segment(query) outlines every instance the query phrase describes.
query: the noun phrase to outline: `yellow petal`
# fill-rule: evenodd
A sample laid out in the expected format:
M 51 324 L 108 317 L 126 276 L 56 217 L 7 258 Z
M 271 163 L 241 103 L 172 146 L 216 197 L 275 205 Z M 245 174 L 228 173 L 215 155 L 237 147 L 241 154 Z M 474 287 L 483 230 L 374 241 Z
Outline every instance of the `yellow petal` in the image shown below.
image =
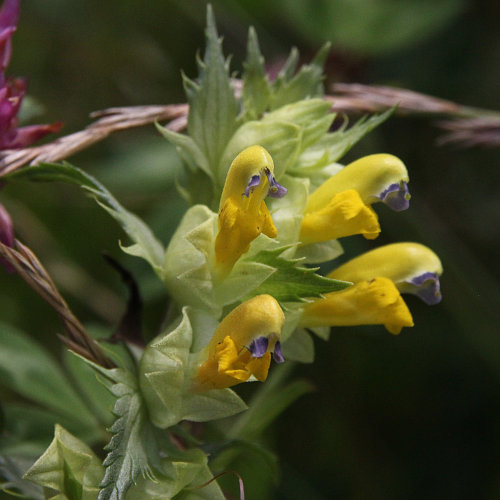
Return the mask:
M 380 234 L 380 228 L 377 215 L 371 207 L 366 205 L 362 200 L 357 191 L 351 189 L 334 195 L 327 205 L 313 212 L 306 213 L 303 219 L 301 228 L 300 239 L 303 244 L 307 244 L 335 239 L 356 234 L 361 234 L 368 239 L 374 239 Z
M 232 268 L 237 260 L 245 253 L 249 250 L 250 243 L 258 236 L 262 233 L 272 238 L 276 237 L 277 231 L 275 227 L 270 214 L 264 201 L 261 201 L 258 208 L 250 212 L 241 207 L 241 203 L 237 203 L 234 198 L 230 197 L 225 202 L 223 208 L 219 211 L 218 226 L 218 232 L 215 243 L 215 247 L 216 263 L 222 271 L 222 274 L 227 274 Z
M 401 297 L 399 292 L 392 281 L 386 278 L 379 277 L 369 281 L 363 281 L 341 291 L 328 293 L 325 297 L 317 300 L 306 307 L 301 322 L 304 327 L 329 326 L 346 326 L 383 324 L 390 333 L 396 334 L 400 333 L 402 327 L 409 327 L 414 325 L 410 311 Z
M 408 174 L 405 165 L 397 157 L 387 154 L 376 154 L 363 157 L 349 164 L 325 182 L 310 195 L 306 208 L 305 213 L 317 211 L 325 207 L 336 194 L 352 189 L 356 190 L 365 204 L 370 204 L 381 200 L 377 197 L 390 185 L 409 181 Z
M 440 260 L 436 254 L 426 246 L 411 242 L 402 242 L 379 247 L 354 258 L 328 274 L 328 278 L 358 282 L 372 279 L 378 276 L 387 277 L 397 284 L 417 276 L 430 272 L 442 275 L 442 266 Z

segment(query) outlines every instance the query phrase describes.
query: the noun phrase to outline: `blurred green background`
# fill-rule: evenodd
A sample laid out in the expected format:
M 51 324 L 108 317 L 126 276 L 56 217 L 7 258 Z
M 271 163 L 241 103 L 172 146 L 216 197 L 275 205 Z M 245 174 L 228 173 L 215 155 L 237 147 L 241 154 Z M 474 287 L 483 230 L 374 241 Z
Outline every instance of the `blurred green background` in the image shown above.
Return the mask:
M 409 297 L 416 325 L 395 338 L 378 327 L 334 329 L 330 342 L 316 341 L 316 363 L 296 367 L 294 374 L 312 381 L 317 391 L 300 399 L 279 420 L 268 437 L 280 458 L 281 475 L 269 499 L 500 499 L 500 329 L 499 325 L 500 151 L 435 145 L 440 133 L 429 117 L 394 117 L 350 151 L 347 160 L 372 152 L 391 152 L 404 160 L 410 173 L 412 198 L 411 210 L 397 214 L 379 209 L 383 233 L 375 243 L 349 237 L 344 244 L 348 257 L 382 243 L 414 239 L 433 248 L 441 256 L 445 271 L 442 281 L 444 300 L 439 306 L 427 307 Z M 494 0 L 227 0 L 212 2 L 226 53 L 234 55 L 232 69 L 239 70 L 244 55 L 248 25 L 255 25 L 267 63 L 275 68 L 295 44 L 306 62 L 326 39 L 334 43 L 327 65 L 327 84 L 337 81 L 396 85 L 474 106 L 500 110 L 500 2 Z M 195 77 L 195 52 L 204 45 L 205 2 L 197 0 L 102 1 L 25 0 L 8 74 L 29 76 L 29 93 L 45 107 L 37 122 L 65 121 L 64 134 L 88 125 L 90 111 L 115 106 L 184 102 L 180 70 Z M 137 275 L 146 303 L 145 331 L 149 337 L 157 333 L 167 298 L 147 265 L 121 254 L 116 241 L 124 236 L 103 211 L 72 186 L 20 182 L 6 186 L 0 196 L 14 218 L 18 237 L 37 252 L 77 315 L 87 324 L 117 325 L 127 294 L 115 272 L 102 260 L 101 251 L 107 250 Z M 116 135 L 70 160 L 99 178 L 125 206 L 143 216 L 166 243 L 185 207 L 172 184 L 181 166 L 174 151 L 150 126 Z M 57 315 L 18 278 L 1 273 L 0 278 L 0 318 L 35 336 L 56 354 L 61 349 L 55 334 L 62 330 Z

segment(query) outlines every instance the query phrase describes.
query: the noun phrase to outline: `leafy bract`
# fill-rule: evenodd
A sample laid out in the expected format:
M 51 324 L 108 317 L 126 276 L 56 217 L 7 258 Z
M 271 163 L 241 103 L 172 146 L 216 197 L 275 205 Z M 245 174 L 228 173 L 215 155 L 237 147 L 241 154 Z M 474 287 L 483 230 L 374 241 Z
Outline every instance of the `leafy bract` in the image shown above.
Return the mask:
M 235 130 L 238 110 L 238 105 L 229 77 L 229 61 L 224 59 L 221 46 L 222 43 L 218 35 L 212 10 L 209 4 L 207 11 L 206 48 L 203 61 L 198 60 L 199 77 L 195 82 L 184 75 L 184 85 L 189 104 L 188 127 L 188 133 L 206 160 L 207 173 L 212 177 L 217 173 L 224 148 Z M 189 153 L 193 154 L 191 144 Z
M 242 75 L 243 85 L 242 96 L 246 119 L 258 119 L 268 108 L 271 95 L 271 87 L 265 70 L 264 59 L 261 53 L 256 32 L 254 28 L 250 27 L 248 35 L 247 52 L 247 58 L 243 65 L 244 70 Z
M 215 239 L 217 231 L 217 215 L 205 206 L 198 204 L 187 211 L 178 228 L 172 238 L 167 249 L 165 259 L 165 283 L 172 295 L 180 303 L 211 312 L 215 317 L 219 318 L 225 305 L 230 304 L 244 297 L 272 274 L 273 269 L 261 263 L 240 259 L 234 267 L 229 276 L 220 283 L 213 278 L 213 252 Z M 252 249 L 257 244 L 253 242 Z
M 134 244 L 128 247 L 122 247 L 124 251 L 132 255 L 140 257 L 146 260 L 161 278 L 163 274 L 163 268 L 164 250 L 162 244 L 158 241 L 149 228 L 141 219 L 124 208 L 103 185 L 94 178 L 82 170 L 68 163 L 58 164 L 43 164 L 18 170 L 8 177 L 13 178 L 26 177 L 32 180 L 43 181 L 59 181 L 78 185 L 92 195 L 96 200 L 111 216 L 117 220 Z
M 104 468 L 98 458 L 88 446 L 66 431 L 63 427 L 56 425 L 54 438 L 48 449 L 33 465 L 25 475 L 25 478 L 43 487 L 52 489 L 69 499 L 91 500 L 96 498 L 99 490 L 99 483 L 104 473 Z
M 308 148 L 303 151 L 293 166 L 289 169 L 288 174 L 302 176 L 311 177 L 314 184 L 314 176 L 322 171 L 321 169 L 335 163 L 343 156 L 360 140 L 367 134 L 386 120 L 394 112 L 394 108 L 391 109 L 377 115 L 361 118 L 352 126 L 348 128 L 348 123 L 347 118 L 339 129 L 333 132 L 325 134 L 318 140 Z
M 285 64 L 272 84 L 271 109 L 276 109 L 284 105 L 305 99 L 316 97 L 321 97 L 323 94 L 323 66 L 330 48 L 330 43 L 326 43 L 316 55 L 312 62 L 308 65 L 303 65 L 297 73 L 295 73 L 298 61 L 298 51 L 293 48 Z
M 225 498 L 216 482 L 212 482 L 208 485 L 198 489 L 198 487 L 211 480 L 213 476 L 208 466 L 206 454 L 197 448 L 183 451 L 176 450 L 172 452 L 170 456 L 161 460 L 162 474 L 157 476 L 156 482 L 148 481 L 144 478 L 139 478 L 136 485 L 127 493 L 127 500 L 142 500 L 146 499 L 169 500 L 182 491 L 181 496 L 176 498 L 191 498 L 184 495 L 194 492 L 204 492 L 202 498 L 217 500 L 224 500 Z
M 113 435 L 106 448 L 108 454 L 103 463 L 106 469 L 101 483 L 98 500 L 122 500 L 130 487 L 140 475 L 154 481 L 154 471 L 159 470 L 159 458 L 156 438 L 154 434 L 154 429 L 149 420 L 146 407 L 138 386 L 136 376 L 128 371 L 121 369 L 114 369 L 110 370 L 100 370 L 114 382 L 110 389 L 117 399 L 113 411 L 117 418 L 113 424 L 110 430 Z
M 306 298 L 314 297 L 318 297 L 325 293 L 341 290 L 351 285 L 351 283 L 327 278 L 317 274 L 315 268 L 307 268 L 300 265 L 301 259 L 292 259 L 286 258 L 282 255 L 288 247 L 282 247 L 277 249 L 267 250 L 263 250 L 252 257 L 254 261 L 263 263 L 277 270 L 256 289 L 252 293 L 256 295 L 261 294 L 270 294 L 280 302 L 304 302 Z
M 255 144 L 259 144 L 268 150 L 273 159 L 275 168 L 274 172 L 277 179 L 281 177 L 287 169 L 294 165 L 298 157 L 305 149 L 318 140 L 328 131 L 335 116 L 329 112 L 330 104 L 321 99 L 306 99 L 282 107 L 274 111 L 265 114 L 261 120 L 255 120 L 244 123 L 234 134 L 225 149 L 221 164 L 226 169 L 220 171 L 219 181 L 223 182 L 230 164 L 243 149 Z
M 153 340 L 146 348 L 140 362 L 140 386 L 148 407 L 150 418 L 155 425 L 161 428 L 168 428 L 182 420 L 205 421 L 221 418 L 232 415 L 246 409 L 245 403 L 230 389 L 214 390 L 198 393 L 194 391 L 193 380 L 197 367 L 198 355 L 191 355 L 190 350 L 193 340 L 193 331 L 187 308 L 183 308 L 181 321 L 175 326 Z

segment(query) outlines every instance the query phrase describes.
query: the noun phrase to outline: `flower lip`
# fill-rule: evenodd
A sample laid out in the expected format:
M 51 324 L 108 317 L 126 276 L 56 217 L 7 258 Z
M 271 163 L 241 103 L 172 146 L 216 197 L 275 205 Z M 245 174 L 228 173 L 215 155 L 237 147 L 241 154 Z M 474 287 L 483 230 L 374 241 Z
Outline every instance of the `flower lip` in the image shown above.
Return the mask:
M 405 210 L 409 208 L 409 201 L 411 197 L 408 188 L 408 184 L 402 180 L 400 183 L 394 183 L 388 186 L 378 197 L 379 199 L 393 210 L 396 211 L 401 211 Z
M 288 190 L 283 186 L 278 183 L 273 175 L 269 169 L 265 167 L 264 171 L 268 180 L 269 185 L 269 189 L 267 195 L 273 198 L 281 198 L 287 194 Z M 244 191 L 243 195 L 248 198 L 249 196 L 260 183 L 261 181 L 261 174 L 254 174 L 250 179 Z
M 266 353 L 268 348 L 269 342 L 269 338 L 262 336 L 253 340 L 250 344 L 248 348 L 254 358 L 262 358 Z
M 282 198 L 287 194 L 288 190 L 283 186 L 278 183 L 273 175 L 267 167 L 265 171 L 268 181 L 270 187 L 269 188 L 268 196 L 275 198 Z
M 258 174 L 254 175 L 253 175 L 247 185 L 243 194 L 245 196 L 248 198 L 251 193 L 252 191 L 253 193 L 253 188 L 257 187 L 260 183 L 260 177 L 262 177 Z
M 442 299 L 440 288 L 440 282 L 438 274 L 433 272 L 426 272 L 406 282 L 415 289 L 413 293 L 416 295 L 428 305 L 434 305 L 439 303 Z
M 281 345 L 280 341 L 277 341 L 274 348 L 273 354 L 273 358 L 276 363 L 280 364 L 284 362 L 285 360 L 281 349 Z

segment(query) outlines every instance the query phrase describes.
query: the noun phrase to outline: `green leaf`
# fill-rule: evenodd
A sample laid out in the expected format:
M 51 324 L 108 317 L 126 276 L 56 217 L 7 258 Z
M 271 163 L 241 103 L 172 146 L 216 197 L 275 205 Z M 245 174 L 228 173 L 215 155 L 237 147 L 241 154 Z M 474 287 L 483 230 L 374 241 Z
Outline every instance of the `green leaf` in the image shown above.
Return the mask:
M 207 457 L 205 453 L 198 449 L 189 449 L 182 452 L 176 449 L 169 452 L 169 457 L 161 460 L 162 474 L 158 474 L 155 483 L 144 478 L 139 478 L 136 485 L 127 494 L 127 500 L 142 500 L 146 499 L 165 500 L 169 500 L 172 498 L 185 498 L 182 492 L 206 490 L 211 495 L 205 498 L 212 500 L 224 500 L 225 498 L 220 489 L 215 481 L 206 487 L 199 490 L 194 490 L 197 486 L 209 481 L 214 478 L 207 464 Z
M 325 134 L 316 142 L 304 151 L 298 158 L 295 164 L 289 170 L 290 175 L 309 176 L 313 176 L 317 173 L 321 174 L 321 169 L 330 167 L 342 157 L 360 140 L 367 134 L 388 119 L 396 108 L 392 108 L 382 113 L 374 115 L 368 118 L 367 116 L 360 119 L 352 126 L 347 128 L 348 122 L 347 117 L 342 126 L 334 132 Z
M 247 409 L 245 404 L 231 389 L 215 390 L 198 393 L 193 391 L 193 377 L 196 372 L 198 361 L 198 354 L 190 355 L 190 350 L 193 343 L 193 332 L 187 308 L 184 308 L 182 318 L 154 340 L 147 346 L 140 362 L 140 386 L 148 407 L 150 418 L 155 425 L 161 428 L 168 428 L 182 420 L 205 421 L 226 417 Z
M 243 85 L 243 100 L 246 119 L 257 119 L 268 109 L 271 93 L 270 84 L 265 71 L 264 63 L 264 59 L 261 53 L 256 32 L 254 28 L 250 27 L 248 35 L 247 52 L 247 58 L 243 65 L 244 70 L 242 75 Z
M 210 176 L 216 179 L 222 154 L 225 147 L 236 127 L 238 105 L 229 77 L 229 61 L 224 58 L 221 47 L 222 43 L 219 39 L 211 6 L 207 5 L 206 49 L 203 61 L 198 60 L 199 77 L 196 82 L 184 76 L 184 85 L 190 107 L 188 117 L 188 133 L 207 160 L 207 170 L 211 172 Z
M 105 371 L 115 382 L 110 389 L 117 399 L 113 411 L 117 418 L 113 424 L 110 430 L 113 435 L 105 449 L 109 452 L 103 463 L 105 467 L 105 474 L 100 485 L 98 500 L 122 500 L 130 487 L 141 475 L 154 481 L 153 469 L 159 470 L 159 457 L 156 438 L 153 427 L 148 418 L 147 410 L 137 384 L 135 375 L 122 369 L 115 369 Z
M 143 258 L 150 264 L 159 276 L 163 277 L 163 268 L 164 250 L 162 245 L 155 237 L 148 226 L 138 217 L 125 209 L 101 183 L 82 170 L 68 163 L 52 164 L 47 163 L 32 167 L 27 167 L 19 170 L 10 175 L 9 178 L 19 178 L 24 177 L 38 181 L 59 181 L 77 185 L 89 192 L 96 200 L 121 226 L 135 244 L 129 247 L 121 247 L 128 253 Z
M 108 427 L 112 424 L 112 410 L 115 399 L 110 392 L 99 379 L 94 369 L 80 357 L 74 354 L 72 351 L 66 350 L 63 356 L 63 363 L 69 374 L 74 385 L 76 385 L 82 398 L 86 401 L 89 408 L 98 420 L 102 423 L 101 428 Z M 101 430 L 101 439 L 104 433 Z
M 301 259 L 290 259 L 280 256 L 288 247 L 281 247 L 281 248 L 270 250 L 263 250 L 256 255 L 252 257 L 252 260 L 265 264 L 277 270 L 253 292 L 254 295 L 263 294 L 269 294 L 276 298 L 279 302 L 304 302 L 304 299 L 310 297 L 318 297 L 325 293 L 341 290 L 351 285 L 350 283 L 342 281 L 330 279 L 319 275 L 315 272 L 318 268 L 308 268 L 300 266 Z
M 104 473 L 104 469 L 99 459 L 90 448 L 59 425 L 56 425 L 54 439 L 48 448 L 44 453 L 27 472 L 24 477 L 32 482 L 45 488 L 49 488 L 64 495 L 69 499 L 74 500 L 93 498 L 97 496 L 100 480 Z
M 298 60 L 298 52 L 293 49 L 286 63 L 271 86 L 271 109 L 276 109 L 290 103 L 323 95 L 323 66 L 330 49 L 330 44 L 328 41 L 319 51 L 313 60 L 310 65 L 303 65 L 298 72 L 294 75 Z
M 330 113 L 330 104 L 321 99 L 307 99 L 284 106 L 274 111 L 265 114 L 261 120 L 249 121 L 242 125 L 235 133 L 226 147 L 221 164 L 228 168 L 236 156 L 244 149 L 255 144 L 259 144 L 268 150 L 273 159 L 275 168 L 275 176 L 279 180 L 286 170 L 294 164 L 299 154 L 310 145 L 318 140 L 327 133 L 335 116 Z M 219 182 L 224 182 L 227 171 L 221 170 Z
M 96 422 L 92 414 L 71 386 L 62 370 L 43 348 L 30 337 L 22 332 L 8 325 L 0 323 L 0 378 L 3 384 L 27 398 L 65 417 L 69 420 L 87 428 L 91 425 L 94 426 Z
M 175 145 L 178 152 L 181 157 L 192 170 L 199 168 L 207 174 L 211 179 L 215 176 L 209 165 L 206 157 L 195 142 L 190 136 L 172 131 L 165 127 L 164 127 L 157 123 L 156 126 L 157 130 L 168 140 Z
M 42 488 L 23 478 L 24 474 L 31 464 L 29 461 L 11 458 L 4 455 L 0 455 L 0 490 L 17 497 L 28 498 L 32 500 L 44 500 L 45 496 L 44 497 Z

